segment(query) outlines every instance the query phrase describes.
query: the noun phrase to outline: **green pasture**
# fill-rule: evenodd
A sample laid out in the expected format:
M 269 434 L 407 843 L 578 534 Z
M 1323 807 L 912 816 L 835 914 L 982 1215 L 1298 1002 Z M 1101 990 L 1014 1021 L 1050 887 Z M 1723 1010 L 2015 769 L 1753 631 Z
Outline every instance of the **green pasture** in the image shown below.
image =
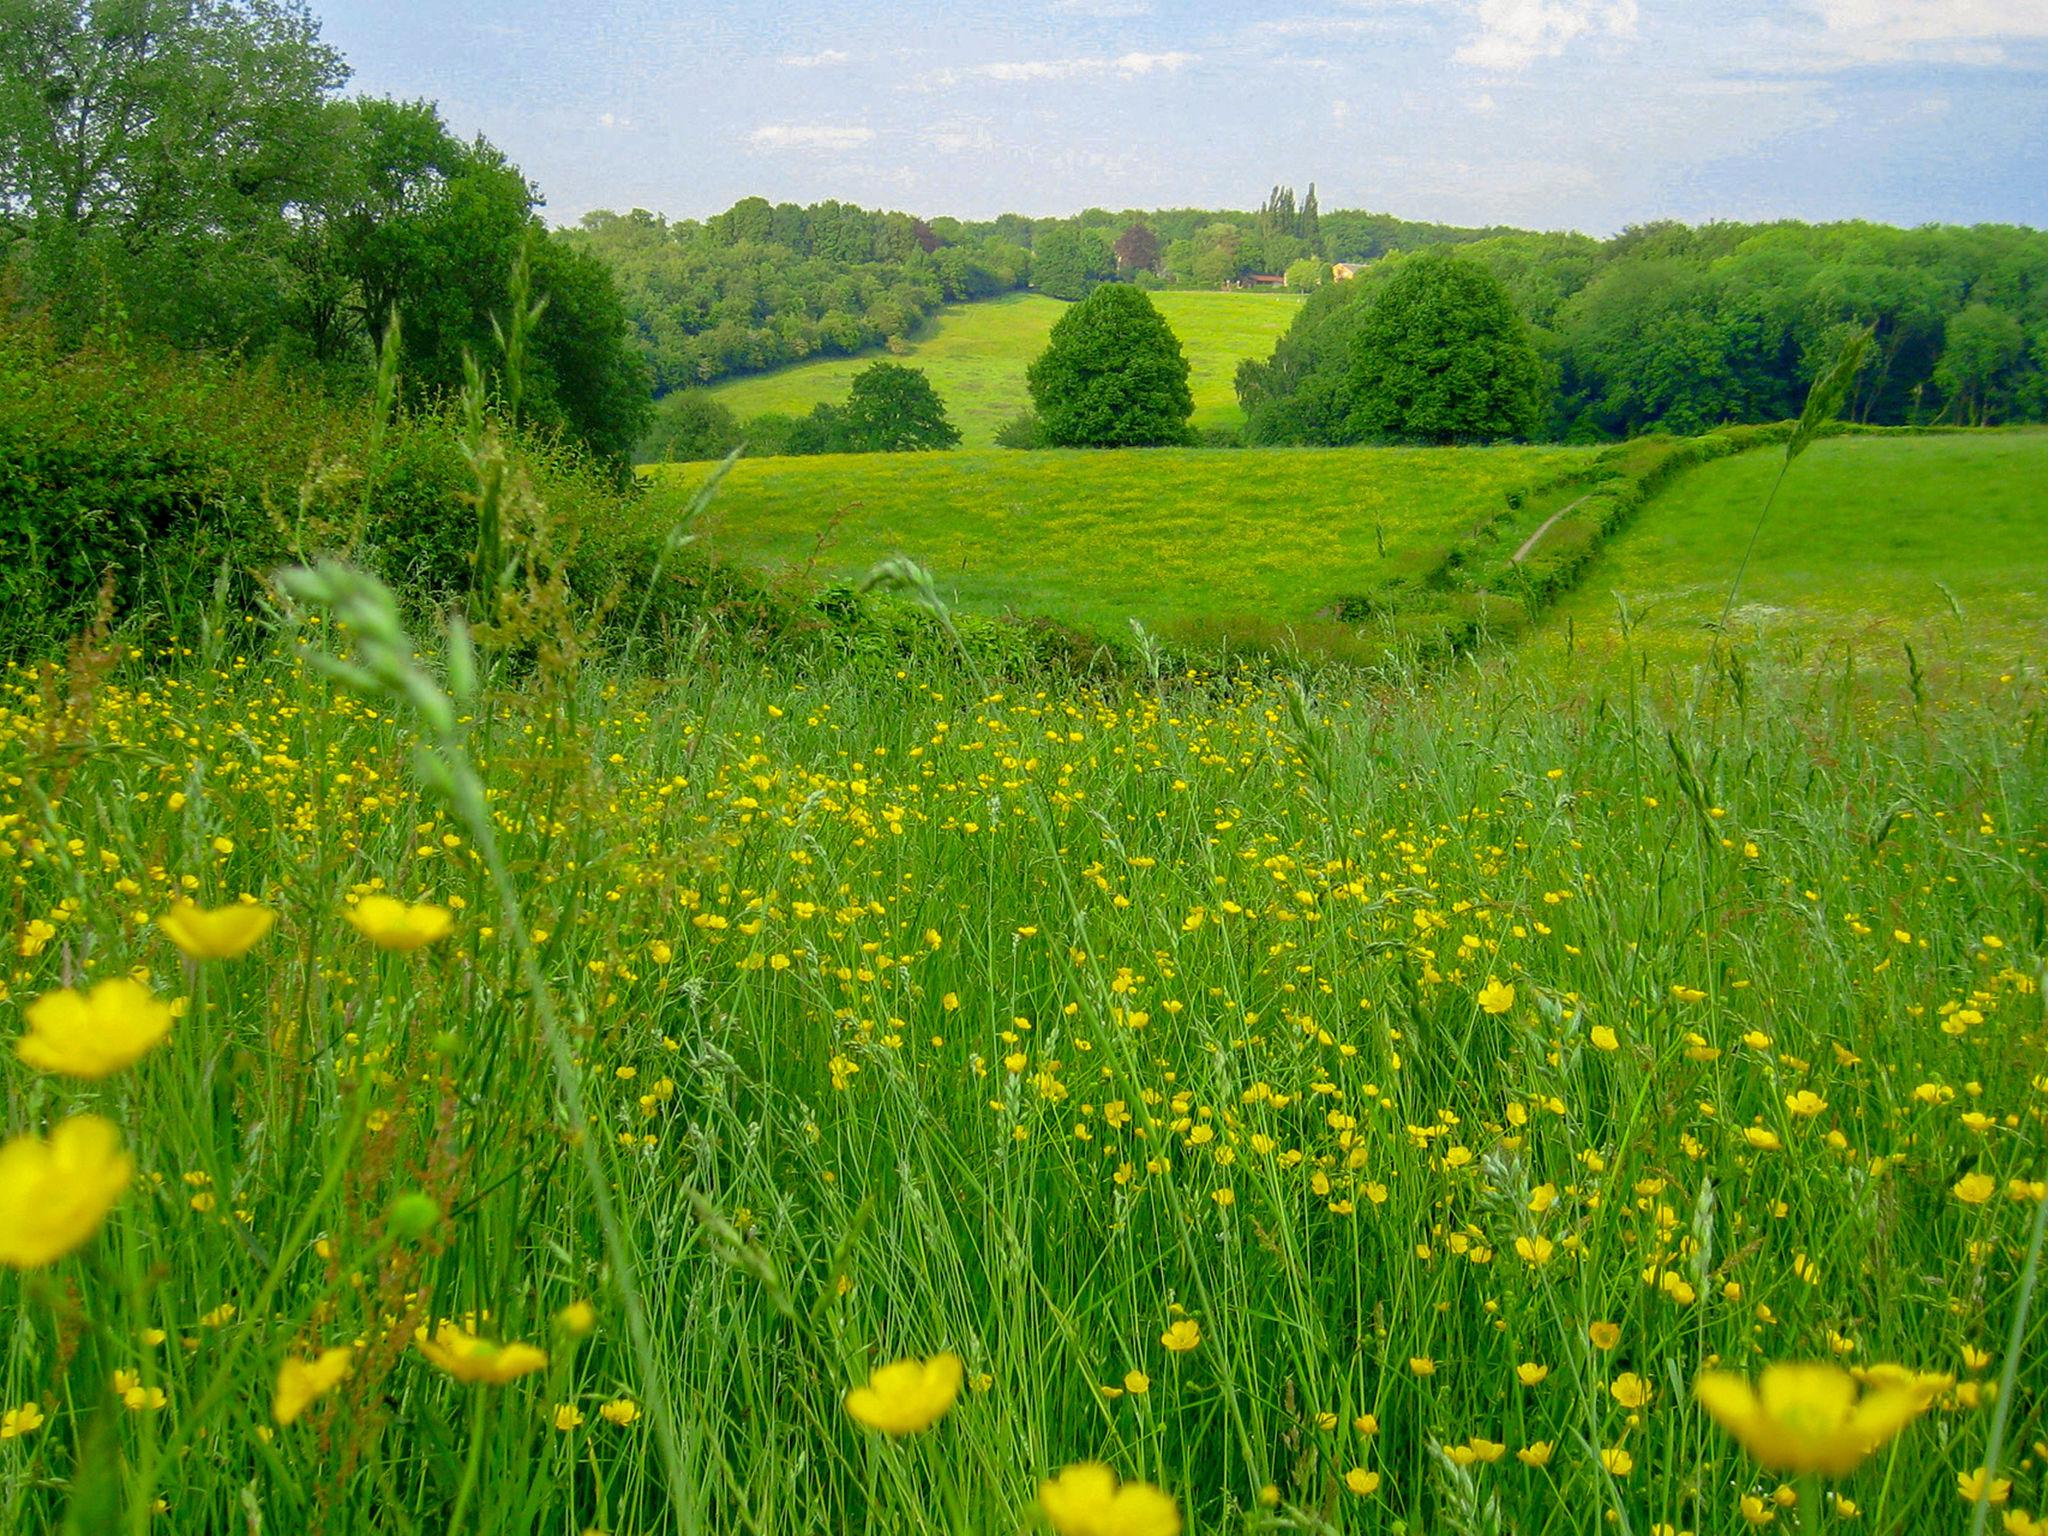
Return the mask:
M 1919 658 L 1968 654 L 2002 670 L 2039 656 L 2048 628 L 2048 431 L 2021 430 L 1989 433 L 1825 439 L 1794 464 L 1760 533 L 1729 622 L 1731 635 L 1809 663 L 1858 655 L 1875 663 L 1903 663 L 1902 645 L 1912 643 Z M 1575 587 L 1551 610 L 1534 645 L 1543 658 L 1606 658 L 1629 647 L 1652 664 L 1706 656 L 1758 514 L 1783 459 L 1778 449 L 1764 449 L 1706 465 L 1681 477 L 1606 545 Z
M 915 455 L 830 456 L 742 461 L 723 484 L 701 529 L 713 554 L 771 571 L 855 576 L 890 554 L 907 554 L 929 567 L 946 599 L 969 611 L 1047 616 L 1085 627 L 1121 629 L 1131 617 L 1165 632 L 1237 635 L 1314 622 L 1332 603 L 1430 568 L 1480 519 L 1499 511 L 1508 491 L 1584 463 L 1589 449 L 1548 448 L 976 451 Z M 709 472 L 709 465 L 653 468 L 656 516 L 668 515 Z
M 990 447 L 1002 425 L 1029 406 L 1025 371 L 1042 350 L 1053 325 L 1069 306 L 1034 292 L 946 307 L 936 314 L 921 337 L 910 343 L 902 360 L 927 372 L 969 447 Z M 1242 420 L 1232 384 L 1240 359 L 1266 356 L 1293 318 L 1299 299 L 1285 294 L 1197 292 L 1158 293 L 1151 296 L 1180 339 L 1190 363 L 1196 428 L 1230 427 Z M 843 402 L 854 376 L 877 359 L 874 355 L 819 360 L 719 383 L 708 391 L 743 418 L 768 412 L 804 415 L 816 404 Z

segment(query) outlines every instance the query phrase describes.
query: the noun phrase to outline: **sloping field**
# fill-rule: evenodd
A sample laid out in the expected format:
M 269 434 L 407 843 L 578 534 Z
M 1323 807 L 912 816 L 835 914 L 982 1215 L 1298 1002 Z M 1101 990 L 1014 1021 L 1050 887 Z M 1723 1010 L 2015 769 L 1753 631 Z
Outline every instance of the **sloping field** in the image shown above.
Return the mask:
M 1729 624 L 1733 635 L 1800 662 L 1842 657 L 1847 647 L 1874 662 L 1899 662 L 1909 641 L 1920 659 L 1974 657 L 2001 669 L 2041 657 L 2048 634 L 2048 432 L 2024 430 L 1972 434 L 1825 438 L 1794 465 L 1758 539 Z M 1775 446 L 1708 464 L 1683 475 L 1608 543 L 1577 584 L 1548 614 L 1534 645 L 1549 659 L 1613 657 L 1628 646 L 1653 665 L 1705 656 L 1760 508 L 1782 459 Z
M 822 574 L 857 575 L 885 556 L 902 552 L 927 565 L 945 596 L 968 610 L 1048 616 L 1085 627 L 1121 629 L 1130 617 L 1170 633 L 1236 636 L 1313 622 L 1338 598 L 1363 596 L 1434 566 L 1477 520 L 1498 514 L 1508 492 L 1587 462 L 1588 449 L 1554 448 L 1009 451 L 742 460 L 722 487 L 703 525 L 714 553 L 772 571 L 808 567 Z M 656 517 L 675 507 L 709 472 L 706 465 L 653 468 Z
M 993 447 L 996 431 L 1030 404 L 1024 375 L 1068 304 L 1037 294 L 1017 294 L 978 303 L 949 306 L 938 312 L 927 331 L 901 360 L 926 371 L 969 447 Z M 1231 383 L 1239 360 L 1248 356 L 1266 357 L 1294 316 L 1299 298 L 1261 293 L 1176 292 L 1151 295 L 1180 340 L 1191 367 L 1190 383 L 1195 403 L 1194 425 L 1198 428 L 1235 426 L 1242 418 Z M 805 414 L 817 403 L 844 401 L 853 377 L 881 354 L 825 359 L 715 384 L 710 392 L 743 418 L 765 412 Z

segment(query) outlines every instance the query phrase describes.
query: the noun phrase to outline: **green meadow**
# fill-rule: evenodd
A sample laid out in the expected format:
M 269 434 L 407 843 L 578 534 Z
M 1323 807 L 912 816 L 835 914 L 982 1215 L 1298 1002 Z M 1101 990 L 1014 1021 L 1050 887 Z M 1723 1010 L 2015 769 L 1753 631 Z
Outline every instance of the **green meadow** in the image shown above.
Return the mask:
M 974 612 L 1049 616 L 1082 627 L 1121 630 L 1131 618 L 1157 629 L 1312 623 L 1336 602 L 1427 571 L 1479 521 L 1504 508 L 1506 494 L 1588 462 L 1588 449 L 1546 448 L 979 451 L 742 460 L 722 484 L 702 529 L 714 554 L 771 571 L 854 577 L 889 555 L 906 554 L 928 566 L 946 600 Z M 651 469 L 657 518 L 701 483 L 711 466 L 685 465 Z
M 1030 405 L 1025 374 L 1068 304 L 1037 294 L 1014 294 L 991 300 L 944 307 L 908 347 L 901 360 L 925 371 L 941 395 L 968 448 L 993 446 L 999 428 Z M 1300 299 L 1266 292 L 1159 292 L 1151 296 L 1180 339 L 1190 365 L 1196 429 L 1231 427 L 1242 420 L 1232 384 L 1240 359 L 1267 356 L 1292 319 Z M 815 361 L 717 384 L 708 391 L 743 418 L 767 412 L 804 414 L 817 404 L 843 402 L 854 376 L 876 360 L 872 355 Z
M 1605 545 L 1573 589 L 1551 610 L 1535 644 L 1541 654 L 1607 657 L 1627 647 L 1655 662 L 1699 660 L 1711 649 L 1752 529 L 1757 541 L 1729 618 L 1729 638 L 1805 665 L 1859 655 L 1872 662 L 1903 663 L 1902 645 L 1913 644 L 1920 659 L 1960 643 L 2013 663 L 2038 655 L 2048 628 L 2048 431 L 1824 438 L 1795 463 L 1760 529 L 1756 518 L 1782 462 L 1779 451 L 1764 448 L 1687 471 Z

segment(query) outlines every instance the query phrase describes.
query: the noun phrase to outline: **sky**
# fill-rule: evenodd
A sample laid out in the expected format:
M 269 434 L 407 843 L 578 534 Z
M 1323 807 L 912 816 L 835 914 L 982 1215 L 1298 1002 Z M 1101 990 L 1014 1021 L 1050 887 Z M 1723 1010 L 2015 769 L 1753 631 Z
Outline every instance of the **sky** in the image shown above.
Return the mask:
M 457 132 L 485 134 L 540 186 L 556 224 L 600 207 L 703 218 L 750 194 L 803 203 L 833 198 L 932 216 L 1063 215 L 1085 208 L 1256 207 L 1272 185 L 1317 186 L 1320 204 L 1464 224 L 1510 224 L 1604 235 L 1647 219 L 1867 218 L 1902 224 L 1993 221 L 2048 226 L 2048 0 L 1232 0 L 820 0 L 796 5 L 734 0 L 312 0 L 327 38 L 350 60 L 360 92 L 435 99 Z

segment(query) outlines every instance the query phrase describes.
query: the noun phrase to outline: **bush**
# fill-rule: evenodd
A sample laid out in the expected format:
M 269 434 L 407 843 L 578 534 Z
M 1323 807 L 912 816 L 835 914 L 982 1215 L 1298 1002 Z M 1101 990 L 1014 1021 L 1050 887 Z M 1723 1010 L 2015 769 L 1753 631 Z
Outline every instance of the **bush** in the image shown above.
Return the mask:
M 1193 441 L 1188 422 L 1194 408 L 1188 384 L 1189 367 L 1176 336 L 1150 299 L 1134 286 L 1114 284 L 1098 288 L 1055 323 L 1046 351 L 1033 363 L 1027 375 L 1033 401 L 1048 442 L 1055 446 L 1105 447 L 1183 445 Z
M 730 409 L 702 390 L 685 390 L 668 395 L 656 406 L 651 430 L 641 442 L 637 456 L 640 462 L 654 463 L 703 461 L 723 458 L 744 436 L 738 418 Z
M 997 446 L 1008 449 L 1033 450 L 1047 448 L 1048 442 L 1043 425 L 1036 413 L 1027 409 L 1011 417 L 997 432 L 994 440 Z
M 47 655 L 89 622 L 108 586 L 117 619 L 186 634 L 224 570 L 232 604 L 250 605 L 267 573 L 282 561 L 321 552 L 345 552 L 375 567 L 414 602 L 434 602 L 468 589 L 477 522 L 468 495 L 474 484 L 452 405 L 402 412 L 390 423 L 374 466 L 369 463 L 368 401 L 330 394 L 275 366 L 250 367 L 97 343 L 67 353 L 36 316 L 0 317 L 0 657 Z M 545 502 L 562 543 L 615 541 L 636 523 L 632 496 L 620 490 L 610 468 L 562 437 L 529 435 L 514 451 Z

